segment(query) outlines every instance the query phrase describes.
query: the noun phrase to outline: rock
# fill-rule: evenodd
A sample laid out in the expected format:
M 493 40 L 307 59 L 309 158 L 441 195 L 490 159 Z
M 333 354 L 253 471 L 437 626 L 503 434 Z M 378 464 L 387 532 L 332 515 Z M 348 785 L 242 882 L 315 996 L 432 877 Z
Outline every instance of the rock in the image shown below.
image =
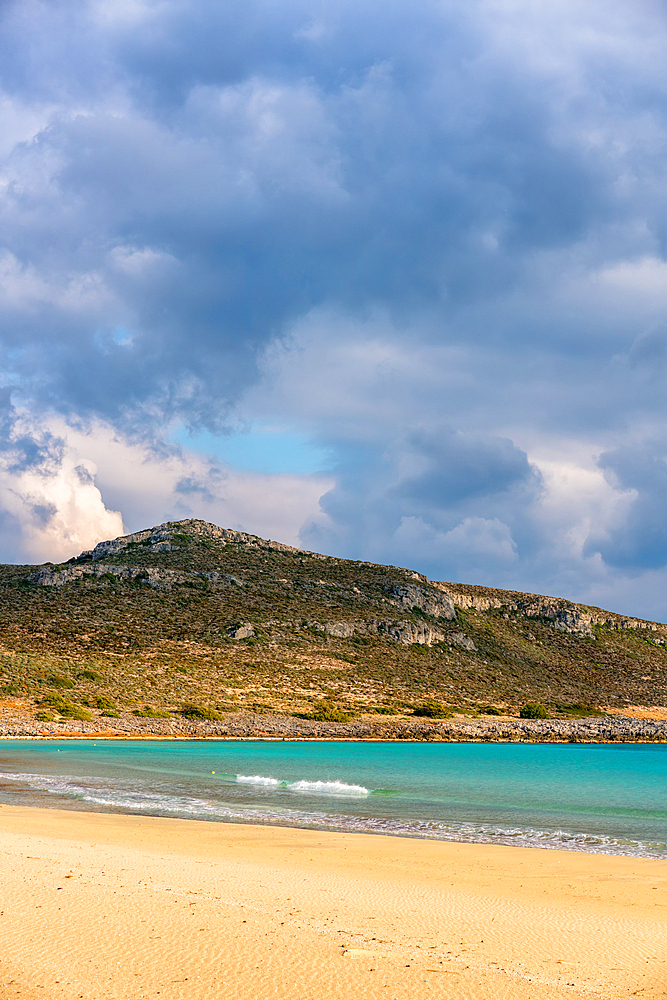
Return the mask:
M 434 643 L 445 641 L 445 634 L 424 623 L 405 622 L 369 621 L 365 622 L 334 622 L 315 626 L 322 629 L 329 635 L 336 638 L 348 638 L 356 634 L 377 635 L 383 636 L 403 645 L 411 645 L 415 644 L 430 646 Z
M 152 551 L 157 552 L 162 552 L 173 551 L 179 547 L 172 545 L 170 542 L 164 541 L 158 542 L 152 545 Z
M 449 583 L 433 582 L 433 586 L 442 591 L 455 607 L 459 607 L 465 610 L 471 609 L 475 610 L 486 611 L 490 609 L 497 609 L 508 607 L 508 602 L 501 597 L 473 595 L 455 590 L 458 585 Z
M 417 608 L 434 617 L 450 620 L 454 619 L 456 615 L 455 607 L 450 596 L 444 593 L 439 593 L 437 589 L 413 584 L 398 584 L 393 587 L 391 592 L 394 599 L 393 603 L 399 604 L 409 609 Z
M 417 644 L 430 646 L 434 643 L 445 641 L 445 634 L 425 624 L 417 624 L 410 622 L 392 624 L 380 621 L 377 625 L 377 633 L 386 635 L 402 645 L 410 645 Z
M 448 634 L 447 638 L 450 643 L 466 649 L 470 651 L 476 651 L 476 647 L 472 639 L 461 632 L 456 632 Z
M 227 634 L 232 638 L 239 640 L 245 639 L 254 636 L 254 629 L 252 625 L 247 624 L 232 628 L 227 630 Z
M 454 606 L 465 610 L 484 611 L 498 609 L 505 620 L 510 620 L 515 614 L 529 618 L 534 617 L 550 618 L 554 629 L 589 638 L 595 638 L 594 628 L 600 626 L 611 629 L 647 630 L 653 633 L 659 632 L 662 626 L 652 622 L 611 614 L 596 608 L 589 608 L 564 599 L 511 591 L 495 591 L 491 588 L 477 588 L 483 593 L 471 593 L 467 590 L 459 589 L 460 585 L 454 583 L 434 582 L 433 586 L 445 593 Z M 652 636 L 651 642 L 663 646 L 667 641 L 665 636 Z
M 327 634 L 337 638 L 347 638 L 353 636 L 355 633 L 355 624 L 347 622 L 342 623 L 327 623 L 322 627 Z
M 172 585 L 186 581 L 186 574 L 171 570 L 146 567 L 97 563 L 90 565 L 57 567 L 53 569 L 44 567 L 26 577 L 28 581 L 43 586 L 52 586 L 59 587 L 89 577 L 97 578 L 106 577 L 139 582 L 157 589 L 170 589 Z

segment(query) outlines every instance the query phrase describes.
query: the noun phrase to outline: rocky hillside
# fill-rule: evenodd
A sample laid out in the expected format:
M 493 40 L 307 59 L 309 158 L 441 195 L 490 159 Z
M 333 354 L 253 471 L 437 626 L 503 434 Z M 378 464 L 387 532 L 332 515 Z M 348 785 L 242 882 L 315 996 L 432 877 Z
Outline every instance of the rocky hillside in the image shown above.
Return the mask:
M 0 567 L 0 707 L 6 719 L 51 723 L 69 719 L 94 721 L 101 715 L 105 729 L 121 725 L 112 720 L 189 719 L 214 721 L 248 712 L 336 722 L 369 719 L 379 722 L 451 714 L 515 716 L 527 702 L 540 702 L 554 719 L 599 714 L 601 709 L 667 705 L 667 626 L 613 614 L 560 599 L 429 580 L 411 570 L 327 557 L 196 520 L 183 520 L 102 543 L 62 565 Z

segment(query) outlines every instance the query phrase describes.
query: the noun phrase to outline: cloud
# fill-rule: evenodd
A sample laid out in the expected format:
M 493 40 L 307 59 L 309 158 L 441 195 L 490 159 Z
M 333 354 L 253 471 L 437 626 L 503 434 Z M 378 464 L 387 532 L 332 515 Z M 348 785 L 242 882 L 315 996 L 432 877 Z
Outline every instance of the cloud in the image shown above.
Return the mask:
M 0 107 L 7 123 L 0 144 L 0 378 L 17 410 L 4 435 L 2 507 L 19 540 L 6 558 L 69 551 L 78 511 L 89 535 L 120 523 L 135 527 L 187 512 L 355 555 L 414 563 L 434 574 L 568 591 L 578 596 L 651 594 L 627 583 L 667 565 L 662 527 L 665 353 L 667 87 L 661 70 L 667 15 L 653 2 L 594 4 L 446 0 L 390 0 L 379 14 L 368 0 L 222 5 L 211 0 L 79 0 L 67 5 L 32 0 L 5 4 L 0 15 Z M 243 426 L 275 426 L 333 459 L 327 475 L 264 474 L 232 469 L 195 443 Z M 172 444 L 174 426 L 195 432 L 180 449 Z
M 130 440 L 124 435 L 120 435 L 108 424 L 99 423 L 79 428 L 65 427 L 61 420 L 59 425 L 67 436 L 68 444 L 76 454 L 88 456 L 97 468 L 95 483 L 110 505 L 122 505 L 126 530 L 133 531 L 168 520 L 197 517 L 238 530 L 243 530 L 298 545 L 301 526 L 306 521 L 325 524 L 326 520 L 319 507 L 319 499 L 332 485 L 332 477 L 323 474 L 263 473 L 240 469 L 224 464 L 212 456 L 201 455 L 173 445 L 151 445 L 140 439 Z
M 497 518 L 466 517 L 450 531 L 438 531 L 417 516 L 401 517 L 401 524 L 394 534 L 392 541 L 396 548 L 412 559 L 418 558 L 420 562 L 438 565 L 453 569 L 457 580 L 463 579 L 467 582 L 488 572 L 490 567 L 505 570 L 518 559 L 518 552 L 509 527 Z
M 316 47 L 309 36 L 307 8 L 296 2 L 277 11 L 261 2 L 230 12 L 202 0 L 197 4 L 126 5 L 111 19 L 107 5 L 77 3 L 76 45 L 82 60 L 65 59 L 62 47 L 74 11 L 36 3 L 29 19 L 17 4 L 4 16 L 4 45 L 15 54 L 4 70 L 7 96 L 43 108 L 45 92 L 56 93 L 43 128 L 15 146 L 5 161 L 2 223 L 22 291 L 5 335 L 22 339 L 21 356 L 5 354 L 5 364 L 39 398 L 63 411 L 144 422 L 178 414 L 190 422 L 216 425 L 255 377 L 256 354 L 299 316 L 325 302 L 354 311 L 381 303 L 398 312 L 444 308 L 447 315 L 521 281 L 536 252 L 570 249 L 592 229 L 604 230 L 619 209 L 616 184 L 621 154 L 608 161 L 616 117 L 609 105 L 600 110 L 602 77 L 566 107 L 580 59 L 614 60 L 613 48 L 600 32 L 564 61 L 562 33 L 551 40 L 549 72 L 535 62 L 526 37 L 547 41 L 541 21 L 526 5 L 527 20 L 513 49 L 507 32 L 521 20 L 490 4 L 388 8 L 381 29 L 372 7 L 341 3 L 330 9 Z M 595 111 L 603 126 L 595 144 L 580 135 L 581 120 Z M 132 331 L 131 345 L 115 343 L 111 333 L 118 325 Z M 37 48 L 47 58 L 28 70 L 27 56 Z M 563 29 L 572 9 L 549 18 Z
M 654 569 L 667 567 L 667 524 L 665 520 L 665 503 L 667 496 L 667 449 L 664 441 L 647 446 L 618 448 L 600 456 L 599 464 L 615 487 L 632 496 L 627 515 L 623 522 L 615 525 L 603 537 L 593 534 L 589 542 L 589 549 L 598 550 L 609 565 L 639 570 L 643 568 Z
M 322 474 L 263 474 L 226 466 L 213 457 L 205 457 L 174 446 L 154 444 L 120 435 L 108 424 L 98 423 L 73 427 L 57 416 L 37 427 L 29 413 L 18 411 L 7 402 L 6 393 L 0 444 L 0 523 L 3 527 L 0 560 L 20 563 L 64 560 L 94 546 L 98 541 L 166 521 L 195 516 L 297 545 L 303 522 L 326 524 L 318 505 L 319 497 L 332 486 L 332 478 Z M 112 508 L 123 507 L 123 515 Z
M 108 510 L 95 483 L 96 465 L 88 459 L 80 458 L 64 439 L 48 429 L 34 427 L 29 417 L 6 405 L 2 439 L 0 443 L 0 509 L 3 529 L 0 556 L 4 561 L 30 562 L 59 561 L 92 546 L 102 537 L 114 537 L 123 532 L 123 521 L 120 513 Z

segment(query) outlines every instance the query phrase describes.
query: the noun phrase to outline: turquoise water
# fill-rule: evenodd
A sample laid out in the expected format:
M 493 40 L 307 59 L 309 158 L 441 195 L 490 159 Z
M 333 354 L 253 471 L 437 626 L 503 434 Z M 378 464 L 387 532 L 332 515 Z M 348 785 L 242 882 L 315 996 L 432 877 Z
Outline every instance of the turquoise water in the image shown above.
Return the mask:
M 667 857 L 667 746 L 646 744 L 600 745 L 295 742 L 184 742 L 1 741 L 0 746 L 0 802 L 179 817 L 226 822 L 243 822 L 381 833 L 451 840 L 556 848 L 651 857 Z

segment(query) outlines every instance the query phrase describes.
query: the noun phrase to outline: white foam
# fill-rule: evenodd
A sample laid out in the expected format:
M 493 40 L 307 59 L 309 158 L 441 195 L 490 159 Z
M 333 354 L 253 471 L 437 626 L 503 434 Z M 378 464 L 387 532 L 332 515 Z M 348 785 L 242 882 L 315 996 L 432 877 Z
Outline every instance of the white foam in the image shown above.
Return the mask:
M 129 787 L 116 779 L 84 778 L 67 775 L 58 776 L 30 773 L 0 772 L 0 781 L 21 783 L 61 799 L 75 800 L 105 809 L 223 821 L 264 823 L 278 825 L 385 834 L 452 841 L 523 846 L 664 859 L 667 851 L 666 842 L 645 842 L 598 834 L 558 829 L 549 830 L 527 827 L 504 827 L 486 823 L 452 822 L 393 816 L 352 815 L 337 811 L 333 802 L 328 810 L 295 807 L 296 795 L 289 806 L 281 805 L 270 795 L 272 805 L 218 800 L 164 792 L 143 787 Z M 330 801 L 337 796 L 363 797 L 369 793 L 367 788 L 338 781 L 297 781 L 289 784 L 272 777 L 239 775 L 237 782 L 283 788 L 287 792 L 297 792 L 330 796 Z
M 299 780 L 292 782 L 282 781 L 272 777 L 260 775 L 239 775 L 235 776 L 238 784 L 247 784 L 266 787 L 281 787 L 292 792 L 340 796 L 346 797 L 351 796 L 356 797 L 369 795 L 370 790 L 364 786 L 346 783 L 341 781 L 329 781 L 317 780 L 313 781 Z
M 287 787 L 292 791 L 319 794 L 341 796 L 365 796 L 369 794 L 370 790 L 363 786 L 337 781 L 314 781 L 300 780 L 295 782 L 289 783 Z
M 236 782 L 242 784 L 247 784 L 263 786 L 270 786 L 275 787 L 284 784 L 280 780 L 270 777 L 259 775 L 239 775 L 236 776 Z

